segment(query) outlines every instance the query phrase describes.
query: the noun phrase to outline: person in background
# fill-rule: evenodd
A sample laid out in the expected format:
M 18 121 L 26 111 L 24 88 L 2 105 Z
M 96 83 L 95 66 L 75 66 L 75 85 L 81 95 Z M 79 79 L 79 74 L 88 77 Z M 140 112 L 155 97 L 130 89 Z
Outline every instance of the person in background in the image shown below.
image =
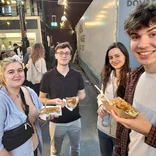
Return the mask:
M 22 63 L 22 62 L 21 58 L 17 55 L 16 54 L 14 51 L 11 51 L 9 55 L 11 57 L 14 59 L 15 59 L 20 62 Z
M 50 66 L 51 69 L 55 67 L 57 64 L 57 60 L 55 58 L 55 46 L 53 42 L 51 45 L 50 52 L 50 56 L 51 68 Z
M 15 43 L 13 44 L 14 50 L 14 51 L 21 59 L 22 61 L 23 59 L 22 47 Z
M 22 85 L 25 78 L 22 64 L 16 60 L 11 58 L 12 57 L 7 57 L 9 58 L 6 58 L 0 62 L 0 85 L 1 83 L 0 92 L 0 114 L 1 118 L 0 121 L 0 156 L 37 156 L 37 152 L 38 148 L 41 156 L 42 156 L 42 151 L 43 147 L 41 131 L 38 117 L 39 115 L 39 111 L 42 106 L 42 104 L 40 100 L 36 94 L 31 88 L 23 86 Z M 21 125 L 26 121 L 28 117 L 29 122 L 31 123 L 28 125 L 33 127 L 34 132 L 31 137 L 22 144 L 19 145 L 14 149 L 10 151 L 6 150 L 6 146 L 4 147 L 3 141 L 3 137 L 5 133 L 11 130 L 15 129 Z M 14 139 L 15 144 L 20 140 L 23 138 L 21 137 Z M 25 103 L 23 99 L 23 97 L 25 99 Z M 13 146 L 14 144 L 10 145 Z
M 33 48 L 29 47 L 27 48 L 27 52 L 24 57 L 23 62 L 25 66 L 27 64 L 32 51 L 32 49 Z
M 4 60 L 3 59 L 8 57 L 7 53 L 4 51 L 3 50 L 0 54 L 0 60 Z
M 23 60 L 24 66 L 25 80 L 23 84 L 23 85 L 30 86 L 31 88 L 32 84 L 32 83 L 27 80 L 27 71 L 28 71 L 27 66 L 32 50 L 32 48 L 30 47 L 27 48 L 27 53 L 25 55 Z
M 121 118 L 116 115 L 114 111 L 111 111 L 112 116 L 115 118 L 118 123 L 117 127 L 115 151 L 114 156 L 138 156 L 136 155 L 144 156 L 150 155 L 151 156 L 156 156 L 156 98 L 155 94 L 156 90 L 156 33 L 156 3 L 149 3 L 142 3 L 137 6 L 129 15 L 124 24 L 124 28 L 130 37 L 130 41 L 131 51 L 142 66 L 138 68 L 130 74 L 130 77 L 126 86 L 126 90 L 124 99 L 134 107 L 140 111 L 140 113 L 137 117 L 133 119 L 129 119 Z
M 97 98 L 98 100 L 98 111 L 97 109 L 98 117 L 97 126 L 98 130 L 98 134 L 100 146 L 101 155 L 104 156 L 112 156 L 113 154 L 115 142 L 116 132 L 116 128 L 117 124 L 115 120 L 108 114 L 101 100 L 102 93 L 104 93 L 109 99 L 110 99 L 114 98 L 118 96 L 123 98 L 125 93 L 125 88 L 127 79 L 130 71 L 129 62 L 129 56 L 128 52 L 126 48 L 122 43 L 118 42 L 114 42 L 109 46 L 107 52 L 106 50 L 105 62 L 101 75 L 102 82 L 101 93 L 102 91 L 101 95 L 100 93 Z
M 42 43 L 35 43 L 32 47 L 32 52 L 30 58 L 28 62 L 27 69 L 28 67 L 27 76 L 27 80 L 32 83 L 30 87 L 37 93 L 38 96 L 39 94 L 40 86 L 40 82 L 44 73 L 47 71 L 46 64 L 44 57 L 45 52 L 44 45 L 43 47 Z
M 56 57 L 58 63 L 56 68 L 54 68 L 45 73 L 42 79 L 40 89 L 40 94 L 39 96 L 42 102 L 46 102 L 46 104 L 62 105 L 62 116 L 56 118 L 49 123 L 49 129 L 51 140 L 51 151 L 50 155 L 53 156 L 60 156 L 62 144 L 64 139 L 65 135 L 68 135 L 70 142 L 70 154 L 75 156 L 79 156 L 80 154 L 80 141 L 81 123 L 78 104 L 80 100 L 83 100 L 86 96 L 84 88 L 84 83 L 81 74 L 68 66 L 72 56 L 72 49 L 69 43 L 70 42 L 65 42 L 58 44 L 55 49 L 56 53 L 55 54 L 55 59 Z M 66 104 L 63 99 L 67 97 L 76 97 L 76 101 L 75 106 L 76 106 L 73 110 L 69 110 L 66 106 Z M 47 94 L 48 96 L 50 98 L 47 98 Z

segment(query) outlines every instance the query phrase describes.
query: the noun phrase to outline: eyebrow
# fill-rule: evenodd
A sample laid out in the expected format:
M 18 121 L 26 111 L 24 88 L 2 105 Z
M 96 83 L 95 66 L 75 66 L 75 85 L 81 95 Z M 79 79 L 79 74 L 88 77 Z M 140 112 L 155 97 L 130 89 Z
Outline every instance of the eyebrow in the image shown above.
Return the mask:
M 132 31 L 129 36 L 139 34 L 137 32 L 133 31 Z M 149 32 L 153 30 L 156 29 L 156 26 L 152 27 L 154 28 L 150 28 L 150 29 L 146 31 Z
M 156 29 L 156 26 L 152 28 L 147 31 L 148 32 L 152 31 L 152 30 Z
M 23 69 L 22 66 L 21 68 L 15 69 L 10 69 L 6 72 L 13 71 Z
M 108 57 L 117 56 L 115 55 L 120 55 L 120 53 L 115 53 L 117 54 L 111 55 L 109 56 L 108 54 Z

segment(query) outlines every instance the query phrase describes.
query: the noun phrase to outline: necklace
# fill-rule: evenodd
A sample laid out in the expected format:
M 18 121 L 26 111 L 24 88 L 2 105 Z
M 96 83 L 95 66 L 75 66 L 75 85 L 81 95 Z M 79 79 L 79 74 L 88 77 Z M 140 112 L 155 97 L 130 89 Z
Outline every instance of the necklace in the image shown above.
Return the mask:
M 16 97 L 16 98 L 20 98 L 20 93 L 16 94 L 10 94 L 9 92 L 10 96 L 12 95 Z

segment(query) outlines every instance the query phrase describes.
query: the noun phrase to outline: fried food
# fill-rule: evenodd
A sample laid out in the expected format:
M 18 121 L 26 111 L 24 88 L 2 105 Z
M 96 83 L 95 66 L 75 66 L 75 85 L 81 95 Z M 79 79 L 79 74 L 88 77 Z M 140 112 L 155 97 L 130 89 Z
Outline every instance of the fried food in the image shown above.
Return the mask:
M 122 110 L 127 114 L 132 116 L 135 117 L 140 113 L 136 110 L 124 100 L 122 98 L 118 97 L 112 100 L 113 106 L 117 107 L 118 109 Z
M 60 107 L 45 107 L 47 108 L 43 108 L 40 110 L 40 114 L 45 114 L 56 113 L 60 113 L 61 109 L 60 111 Z
M 76 102 L 76 97 L 66 97 L 67 106 L 73 108 L 77 107 L 76 106 L 77 100 Z

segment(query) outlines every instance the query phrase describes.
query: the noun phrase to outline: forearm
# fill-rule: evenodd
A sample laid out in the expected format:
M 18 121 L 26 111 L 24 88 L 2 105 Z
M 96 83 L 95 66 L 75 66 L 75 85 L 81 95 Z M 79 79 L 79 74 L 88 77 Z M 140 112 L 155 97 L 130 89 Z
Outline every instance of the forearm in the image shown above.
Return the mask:
M 40 96 L 41 101 L 43 104 L 43 105 L 56 104 L 55 101 L 55 99 L 42 98 Z
M 4 148 L 0 151 L 0 156 L 10 156 L 9 152 Z
M 147 136 L 146 138 L 145 136 L 145 143 L 155 148 L 156 148 L 156 126 L 152 126 L 150 130 L 148 135 Z
M 84 89 L 80 91 L 78 91 L 77 96 L 78 97 L 79 101 L 84 99 L 86 96 L 85 90 Z

